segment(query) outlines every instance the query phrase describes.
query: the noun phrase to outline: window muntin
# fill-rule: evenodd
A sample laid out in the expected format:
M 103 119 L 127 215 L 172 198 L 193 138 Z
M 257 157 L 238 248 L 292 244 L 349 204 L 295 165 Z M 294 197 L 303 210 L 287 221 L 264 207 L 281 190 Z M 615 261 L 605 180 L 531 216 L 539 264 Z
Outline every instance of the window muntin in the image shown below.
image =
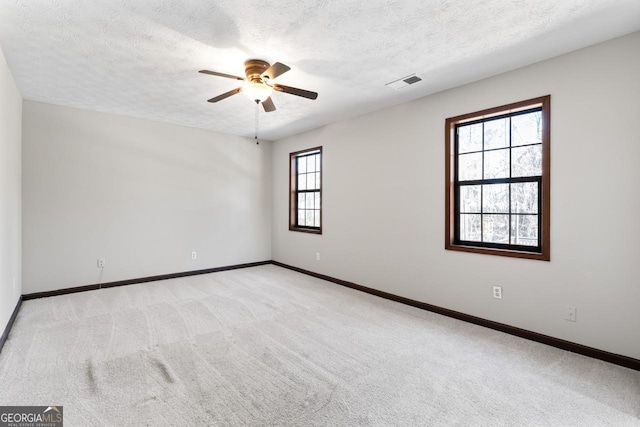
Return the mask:
M 447 119 L 447 232 L 445 244 L 446 249 L 450 249 L 549 260 L 549 96 L 454 118 Z
M 322 147 L 315 148 L 301 151 L 290 154 L 290 172 L 291 178 L 290 187 L 290 230 L 311 232 L 314 233 L 321 233 L 322 215 Z

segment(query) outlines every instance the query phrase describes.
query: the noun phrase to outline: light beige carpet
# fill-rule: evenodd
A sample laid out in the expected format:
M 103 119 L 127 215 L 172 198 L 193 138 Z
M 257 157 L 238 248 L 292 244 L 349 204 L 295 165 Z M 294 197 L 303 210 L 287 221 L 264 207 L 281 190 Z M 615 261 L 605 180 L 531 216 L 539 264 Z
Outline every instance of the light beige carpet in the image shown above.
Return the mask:
M 0 405 L 64 405 L 65 426 L 277 426 L 387 426 L 640 426 L 640 372 L 627 369 L 361 293 L 275 266 L 258 267 L 34 300 L 25 302 L 0 357 Z

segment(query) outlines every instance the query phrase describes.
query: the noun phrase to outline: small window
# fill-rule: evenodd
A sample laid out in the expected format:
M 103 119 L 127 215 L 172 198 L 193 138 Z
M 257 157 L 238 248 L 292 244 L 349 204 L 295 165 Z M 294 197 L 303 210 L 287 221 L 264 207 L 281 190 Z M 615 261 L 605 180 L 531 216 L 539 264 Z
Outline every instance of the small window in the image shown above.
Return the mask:
M 290 154 L 290 211 L 289 226 L 290 230 L 322 234 L 322 146 L 310 149 L 296 152 Z
M 550 260 L 550 220 L 550 95 L 530 100 L 451 118 L 446 120 L 446 232 L 445 249 L 544 260 Z

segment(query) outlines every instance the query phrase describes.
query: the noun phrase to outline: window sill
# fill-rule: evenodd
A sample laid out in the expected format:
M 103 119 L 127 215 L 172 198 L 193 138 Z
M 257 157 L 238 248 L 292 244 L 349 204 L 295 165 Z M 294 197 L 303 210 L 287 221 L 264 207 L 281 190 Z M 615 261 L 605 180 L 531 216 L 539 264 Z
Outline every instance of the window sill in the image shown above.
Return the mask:
M 290 231 L 294 231 L 312 234 L 316 234 L 320 235 L 322 234 L 322 230 L 312 229 L 299 227 L 291 226 L 289 228 Z
M 482 254 L 518 258 L 545 261 L 550 261 L 550 257 L 548 251 L 543 251 L 542 253 L 521 251 L 505 249 L 487 248 L 471 246 L 459 245 L 449 243 L 445 247 L 446 250 L 450 250 L 457 251 Z

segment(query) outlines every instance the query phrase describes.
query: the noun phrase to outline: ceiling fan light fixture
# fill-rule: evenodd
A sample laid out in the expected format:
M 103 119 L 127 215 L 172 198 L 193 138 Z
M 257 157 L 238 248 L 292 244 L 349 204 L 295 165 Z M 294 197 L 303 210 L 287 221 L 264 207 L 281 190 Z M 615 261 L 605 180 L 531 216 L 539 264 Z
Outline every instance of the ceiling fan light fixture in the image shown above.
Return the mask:
M 272 94 L 273 88 L 263 83 L 250 82 L 243 85 L 243 91 L 251 101 L 257 101 L 262 102 L 266 100 Z

